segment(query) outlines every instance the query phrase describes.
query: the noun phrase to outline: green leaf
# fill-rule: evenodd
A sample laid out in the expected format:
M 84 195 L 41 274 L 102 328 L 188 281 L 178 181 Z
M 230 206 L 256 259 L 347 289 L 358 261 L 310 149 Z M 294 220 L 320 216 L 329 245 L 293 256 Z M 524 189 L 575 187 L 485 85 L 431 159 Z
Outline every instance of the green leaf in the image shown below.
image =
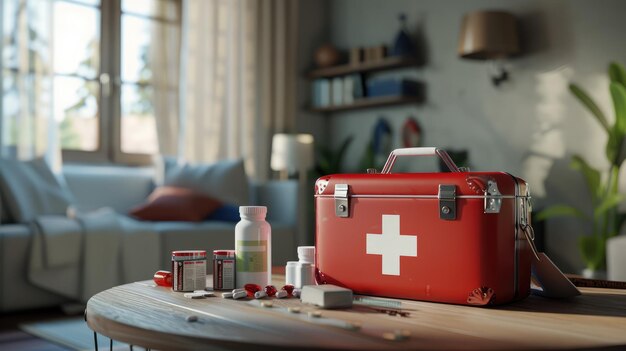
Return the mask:
M 320 176 L 324 175 L 341 173 L 341 166 L 343 163 L 343 159 L 348 147 L 353 140 L 353 136 L 349 136 L 351 137 L 346 138 L 338 150 L 334 151 L 327 146 L 323 145 L 317 147 L 317 164 L 316 168 Z
M 615 128 L 611 128 L 608 133 L 608 138 L 605 151 L 607 158 L 611 164 L 616 165 L 619 158 L 619 151 L 621 148 L 621 141 L 619 133 Z
M 588 108 L 591 113 L 595 116 L 598 121 L 607 132 L 611 130 L 608 122 L 604 114 L 600 109 L 597 104 L 593 101 L 583 89 L 574 84 L 570 84 L 569 88 L 572 93 L 577 97 L 582 104 Z
M 620 84 L 626 87 L 626 71 L 622 65 L 618 63 L 614 62 L 612 62 L 609 66 L 608 72 L 611 82 L 621 83 Z
M 610 210 L 617 207 L 623 199 L 622 195 L 618 193 L 613 193 L 603 198 L 601 203 L 594 209 L 594 218 L 598 218 L 605 213 Z
M 618 213 L 614 219 L 615 221 L 615 227 L 614 225 L 615 230 L 613 234 L 612 232 L 609 236 L 611 237 L 617 235 L 620 231 L 622 226 L 626 220 L 626 213 Z
M 610 90 L 613 101 L 615 113 L 615 124 L 609 132 L 609 138 L 606 151 L 607 156 L 613 165 L 619 167 L 626 158 L 626 146 L 625 142 L 626 132 L 626 88 L 619 83 L 612 82 L 610 85 Z
M 592 195 L 594 202 L 602 196 L 603 189 L 601 185 L 601 173 L 597 170 L 590 166 L 582 157 L 578 155 L 574 155 L 570 164 L 570 167 L 576 170 L 579 170 L 583 175 L 587 183 L 587 185 Z
M 535 215 L 533 219 L 539 221 L 554 217 L 565 217 L 567 216 L 572 217 L 576 217 L 588 220 L 590 218 L 581 211 L 571 206 L 563 205 L 555 205 L 547 208 L 541 211 Z
M 605 255 L 605 241 L 599 236 L 580 236 L 578 242 L 580 251 L 582 258 L 585 262 L 587 267 L 594 270 L 600 269 L 604 267 Z
M 616 119 L 615 124 L 616 129 L 623 135 L 626 134 L 626 89 L 621 83 L 612 82 L 610 85 L 610 90 L 613 101 Z
M 333 167 L 338 171 L 336 172 L 340 173 L 341 166 L 343 163 L 343 159 L 347 150 L 353 139 L 353 136 L 349 136 L 343 142 L 335 156 Z

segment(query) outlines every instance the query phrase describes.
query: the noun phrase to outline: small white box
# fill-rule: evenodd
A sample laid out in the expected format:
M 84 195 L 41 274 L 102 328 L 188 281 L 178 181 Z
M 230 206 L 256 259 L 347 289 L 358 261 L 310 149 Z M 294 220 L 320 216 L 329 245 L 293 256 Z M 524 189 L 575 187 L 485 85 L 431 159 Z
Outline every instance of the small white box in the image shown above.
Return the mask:
M 351 307 L 353 300 L 353 294 L 352 290 L 329 284 L 323 285 L 307 285 L 302 288 L 301 297 L 303 303 L 313 304 L 326 309 Z
M 337 77 L 332 79 L 332 89 L 331 87 L 332 95 L 332 105 L 337 106 L 339 106 L 343 104 L 343 80 L 341 77 Z

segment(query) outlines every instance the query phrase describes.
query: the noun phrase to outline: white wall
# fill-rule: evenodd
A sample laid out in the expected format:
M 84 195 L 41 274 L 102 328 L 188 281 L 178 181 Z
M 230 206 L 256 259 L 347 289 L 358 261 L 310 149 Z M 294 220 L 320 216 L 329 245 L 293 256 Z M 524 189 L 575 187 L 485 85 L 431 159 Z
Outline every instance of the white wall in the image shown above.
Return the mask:
M 626 31 L 626 1 L 611 1 L 453 0 L 333 0 L 327 3 L 331 41 L 341 49 L 386 43 L 390 45 L 398 28 L 397 14 L 406 13 L 412 34 L 422 39 L 428 63 L 422 68 L 399 72 L 423 81 L 426 86 L 426 101 L 423 105 L 365 110 L 333 114 L 327 117 L 324 134 L 329 133 L 331 143 L 336 147 L 349 135 L 357 136 L 351 147 L 346 162 L 349 169 L 356 170 L 373 125 L 379 116 L 384 116 L 393 125 L 395 145 L 400 146 L 399 138 L 400 128 L 407 116 L 416 116 L 423 129 L 423 144 L 452 148 L 467 148 L 470 152 L 470 160 L 474 170 L 503 170 L 525 178 L 530 184 L 537 207 L 560 202 L 577 203 L 586 208 L 587 193 L 580 176 L 568 168 L 569 159 L 573 153 L 580 153 L 596 167 L 607 167 L 604 152 L 605 137 L 602 130 L 567 90 L 568 83 L 574 81 L 588 89 L 608 115 L 613 115 L 605 70 L 609 61 L 616 60 L 626 64 L 626 46 L 623 41 Z M 486 63 L 463 60 L 457 57 L 457 44 L 460 22 L 464 13 L 480 9 L 502 9 L 513 13 L 521 19 L 526 55 L 509 62 L 511 79 L 498 89 L 491 84 Z M 581 269 L 575 237 L 590 229 L 573 220 L 553 220 L 548 223 L 547 250 L 560 267 L 568 272 Z

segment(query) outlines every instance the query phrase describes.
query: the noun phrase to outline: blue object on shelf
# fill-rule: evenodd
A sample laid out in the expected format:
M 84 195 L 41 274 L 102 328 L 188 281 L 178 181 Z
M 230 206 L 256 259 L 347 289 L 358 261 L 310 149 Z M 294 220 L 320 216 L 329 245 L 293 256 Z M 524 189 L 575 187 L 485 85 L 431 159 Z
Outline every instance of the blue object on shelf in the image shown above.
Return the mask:
M 393 56 L 415 56 L 416 52 L 414 45 L 410 37 L 407 32 L 406 19 L 406 15 L 401 13 L 399 17 L 400 25 L 400 29 L 396 36 L 390 55 Z
M 419 83 L 416 81 L 408 79 L 378 79 L 369 81 L 367 85 L 367 96 L 370 97 L 393 96 L 419 96 Z

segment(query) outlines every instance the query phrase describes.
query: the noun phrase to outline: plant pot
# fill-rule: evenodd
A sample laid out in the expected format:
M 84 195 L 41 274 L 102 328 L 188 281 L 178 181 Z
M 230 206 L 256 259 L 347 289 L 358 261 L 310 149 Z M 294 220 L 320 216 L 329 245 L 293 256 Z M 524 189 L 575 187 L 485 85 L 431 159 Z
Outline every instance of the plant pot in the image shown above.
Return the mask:
M 585 268 L 582 272 L 582 276 L 587 279 L 597 279 L 606 280 L 607 278 L 607 274 L 606 270 L 594 270 L 589 268 Z

